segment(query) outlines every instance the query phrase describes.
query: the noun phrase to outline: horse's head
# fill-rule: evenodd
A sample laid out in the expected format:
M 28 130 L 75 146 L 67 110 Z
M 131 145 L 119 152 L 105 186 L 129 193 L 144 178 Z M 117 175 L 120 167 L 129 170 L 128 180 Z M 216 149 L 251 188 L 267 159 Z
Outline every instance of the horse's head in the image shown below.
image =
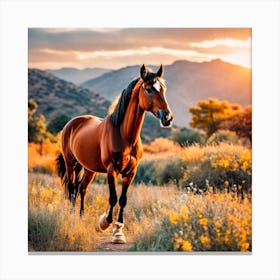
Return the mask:
M 167 127 L 171 126 L 173 120 L 173 116 L 165 97 L 166 87 L 164 80 L 162 79 L 164 72 L 162 64 L 157 72 L 157 73 L 150 72 L 144 64 L 140 71 L 140 75 L 143 81 L 141 88 L 140 86 L 139 101 L 139 105 L 143 110 L 152 112 L 161 122 L 162 126 Z

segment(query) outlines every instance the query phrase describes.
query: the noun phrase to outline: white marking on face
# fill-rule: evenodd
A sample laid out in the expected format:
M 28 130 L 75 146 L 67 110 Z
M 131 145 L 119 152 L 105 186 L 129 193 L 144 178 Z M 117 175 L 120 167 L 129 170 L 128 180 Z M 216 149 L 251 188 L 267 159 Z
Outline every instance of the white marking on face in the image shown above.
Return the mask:
M 160 82 L 158 81 L 156 81 L 153 85 L 154 89 L 158 91 L 159 93 L 161 89 L 161 87 Z

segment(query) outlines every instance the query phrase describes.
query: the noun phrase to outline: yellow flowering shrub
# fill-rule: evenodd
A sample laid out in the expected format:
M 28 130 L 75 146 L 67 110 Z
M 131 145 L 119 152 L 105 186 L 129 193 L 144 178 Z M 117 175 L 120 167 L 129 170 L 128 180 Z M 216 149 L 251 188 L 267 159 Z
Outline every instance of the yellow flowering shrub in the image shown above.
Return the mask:
M 251 202 L 246 196 L 242 201 L 230 194 L 213 194 L 209 193 L 201 198 L 193 194 L 189 194 L 187 199 L 183 202 L 177 201 L 173 209 L 163 215 L 163 219 L 161 224 L 157 228 L 153 235 L 148 238 L 142 235 L 141 239 L 137 241 L 132 250 L 140 249 L 158 251 L 184 251 L 188 252 L 193 251 L 251 251 L 252 243 L 252 223 Z M 150 245 L 146 240 L 151 240 Z
M 252 153 L 251 149 L 240 145 L 234 145 L 226 143 L 213 144 L 215 145 L 200 146 L 196 145 L 185 148 L 182 152 L 182 159 L 184 170 L 183 184 L 186 188 L 191 189 L 208 190 L 206 189 L 232 190 L 241 192 L 246 191 L 250 191 L 251 185 L 252 163 Z

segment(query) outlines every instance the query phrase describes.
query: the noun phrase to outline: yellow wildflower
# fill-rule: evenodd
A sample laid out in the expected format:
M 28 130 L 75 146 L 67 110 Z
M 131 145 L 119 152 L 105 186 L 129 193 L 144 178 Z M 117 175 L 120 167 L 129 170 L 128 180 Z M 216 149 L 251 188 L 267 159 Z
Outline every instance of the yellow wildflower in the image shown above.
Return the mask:
M 210 246 L 210 238 L 204 235 L 200 236 L 200 242 L 207 248 L 211 247 Z
M 221 221 L 219 220 L 218 219 L 215 223 L 215 227 L 218 228 L 220 228 L 222 225 Z
M 203 226 L 207 226 L 208 222 L 208 219 L 206 218 L 203 218 L 199 219 L 199 224 Z
M 186 206 L 182 206 L 184 207 L 181 207 L 180 211 L 180 215 L 183 219 L 184 222 L 188 222 L 189 220 L 188 212 L 189 212 L 187 207 Z
M 182 247 L 183 251 L 192 251 L 192 245 L 190 241 L 186 240 L 184 240 L 182 244 Z
M 241 244 L 241 249 L 239 250 L 244 251 L 248 251 L 249 247 L 249 243 L 247 242 L 245 242 Z
M 177 224 L 178 220 L 178 215 L 176 214 L 172 214 L 169 218 L 171 223 L 173 224 Z

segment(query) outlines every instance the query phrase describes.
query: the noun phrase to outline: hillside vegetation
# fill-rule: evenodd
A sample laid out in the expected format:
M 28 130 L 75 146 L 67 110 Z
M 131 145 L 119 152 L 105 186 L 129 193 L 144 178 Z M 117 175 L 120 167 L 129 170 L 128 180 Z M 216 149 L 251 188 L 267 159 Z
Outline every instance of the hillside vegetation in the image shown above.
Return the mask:
M 29 99 L 34 99 L 38 105 L 38 113 L 44 115 L 47 120 L 49 120 L 63 113 L 71 117 L 83 114 L 91 114 L 103 117 L 106 115 L 110 102 L 98 95 L 87 89 L 82 88 L 58 78 L 51 74 L 37 69 L 29 69 L 28 74 L 28 95 Z

